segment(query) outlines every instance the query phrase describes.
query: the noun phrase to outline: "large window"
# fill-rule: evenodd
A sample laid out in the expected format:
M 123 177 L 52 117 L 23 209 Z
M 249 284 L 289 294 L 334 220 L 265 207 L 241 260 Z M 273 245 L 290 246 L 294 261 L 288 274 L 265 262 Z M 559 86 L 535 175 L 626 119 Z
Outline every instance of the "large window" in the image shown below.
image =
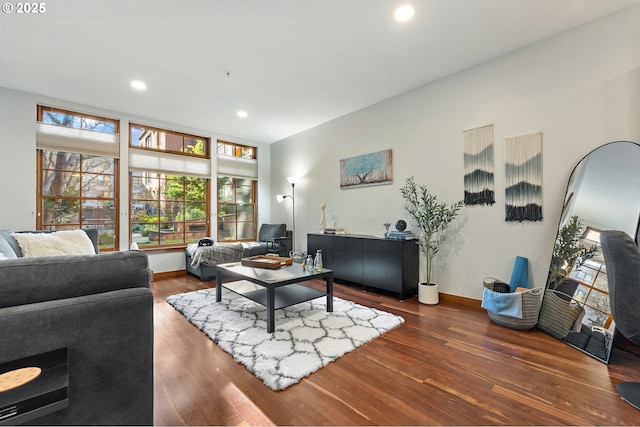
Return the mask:
M 115 250 L 118 246 L 118 207 L 117 186 L 118 121 L 106 118 L 49 107 L 39 106 L 37 110 L 38 184 L 37 229 L 54 230 L 93 228 L 99 229 L 99 246 L 101 251 Z
M 228 177 L 218 177 L 218 220 L 217 241 L 256 240 L 256 213 L 255 194 L 256 184 L 254 180 Z
M 210 166 L 209 149 L 209 139 L 202 137 L 135 124 L 131 124 L 129 157 L 130 163 L 130 227 L 131 239 L 142 249 L 180 247 L 209 235 L 209 215 L 208 211 Z
M 256 200 L 257 190 L 257 155 L 255 147 L 247 146 L 218 140 L 217 145 L 218 173 L 217 178 L 217 241 L 252 241 L 257 239 L 257 204 Z

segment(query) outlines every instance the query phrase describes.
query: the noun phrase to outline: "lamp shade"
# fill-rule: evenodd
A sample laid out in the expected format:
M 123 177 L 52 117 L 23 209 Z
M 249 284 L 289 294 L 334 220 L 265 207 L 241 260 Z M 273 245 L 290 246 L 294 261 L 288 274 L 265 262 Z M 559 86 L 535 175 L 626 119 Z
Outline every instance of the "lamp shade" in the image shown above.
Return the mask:
M 285 197 L 283 195 L 279 194 L 276 197 L 278 203 L 282 203 Z
M 287 181 L 291 184 L 296 184 L 298 182 L 299 178 L 300 177 L 293 176 L 289 176 L 291 177 L 287 177 Z

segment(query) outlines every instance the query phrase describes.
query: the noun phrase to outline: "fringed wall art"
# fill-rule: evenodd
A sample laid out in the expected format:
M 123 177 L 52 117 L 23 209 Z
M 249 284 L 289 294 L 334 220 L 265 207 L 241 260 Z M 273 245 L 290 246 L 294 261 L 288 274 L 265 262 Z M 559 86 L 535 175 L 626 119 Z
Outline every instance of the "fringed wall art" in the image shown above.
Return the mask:
M 393 176 L 392 163 L 392 150 L 388 149 L 383 151 L 362 155 L 340 160 L 340 186 L 342 189 L 374 185 L 391 184 Z
M 526 135 L 506 139 L 506 174 L 505 178 L 506 192 L 506 221 L 542 221 L 542 132 Z
M 464 180 L 464 201 L 465 205 L 491 205 L 495 203 L 494 173 L 494 125 L 488 125 L 481 127 L 464 131 L 464 167 L 465 171 Z

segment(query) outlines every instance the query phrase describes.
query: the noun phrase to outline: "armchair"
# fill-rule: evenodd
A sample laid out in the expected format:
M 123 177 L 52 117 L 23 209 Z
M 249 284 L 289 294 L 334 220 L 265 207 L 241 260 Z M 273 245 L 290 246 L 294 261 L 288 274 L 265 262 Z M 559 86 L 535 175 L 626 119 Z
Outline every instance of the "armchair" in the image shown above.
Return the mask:
M 281 256 L 287 256 L 292 249 L 292 230 L 287 230 L 285 224 L 261 224 L 258 235 L 258 243 L 264 244 L 265 253 L 277 253 Z
M 601 232 L 600 238 L 602 246 L 602 251 L 606 262 L 610 304 L 611 312 L 618 332 L 635 344 L 640 345 L 640 252 L 638 246 L 625 232 L 608 230 Z M 640 382 L 622 382 L 617 385 L 616 389 L 621 398 L 640 410 Z

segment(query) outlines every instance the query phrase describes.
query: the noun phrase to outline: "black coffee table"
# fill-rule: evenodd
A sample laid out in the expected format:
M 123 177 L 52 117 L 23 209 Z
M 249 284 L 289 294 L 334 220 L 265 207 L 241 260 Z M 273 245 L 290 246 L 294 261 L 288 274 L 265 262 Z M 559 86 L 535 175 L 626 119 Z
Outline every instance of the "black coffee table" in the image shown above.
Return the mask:
M 267 308 L 267 332 L 272 333 L 275 329 L 275 310 L 290 306 L 327 295 L 327 312 L 333 312 L 333 271 L 328 269 L 310 272 L 303 269 L 301 264 L 296 263 L 276 269 L 269 269 L 244 266 L 239 262 L 220 264 L 216 266 L 216 301 L 221 302 L 223 286 L 232 291 L 262 305 Z M 223 283 L 223 279 L 245 280 L 259 285 L 259 289 L 248 291 L 239 291 L 238 288 L 234 288 L 233 283 Z M 313 279 L 324 279 L 326 283 L 326 291 L 317 290 L 300 284 L 299 282 L 305 282 Z

